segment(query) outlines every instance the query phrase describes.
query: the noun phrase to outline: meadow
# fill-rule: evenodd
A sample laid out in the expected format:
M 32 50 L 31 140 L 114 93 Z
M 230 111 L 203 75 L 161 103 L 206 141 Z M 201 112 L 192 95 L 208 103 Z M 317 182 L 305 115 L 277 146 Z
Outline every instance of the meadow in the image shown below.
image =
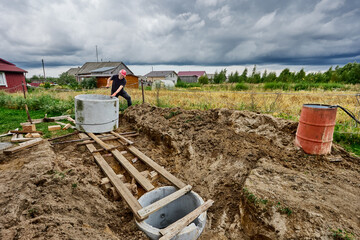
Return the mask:
M 280 90 L 268 90 L 264 91 L 264 87 L 254 84 L 249 84 L 250 87 L 246 90 L 240 91 L 234 91 L 230 83 L 213 86 L 208 84 L 203 87 L 179 88 L 175 90 L 157 89 L 159 90 L 145 90 L 145 102 L 149 103 L 155 106 L 162 107 L 205 110 L 217 108 L 225 108 L 237 110 L 246 110 L 269 114 L 276 117 L 298 121 L 302 105 L 308 103 L 313 103 L 333 105 L 340 105 L 350 110 L 359 118 L 360 107 L 359 96 L 356 97 L 358 86 L 354 85 L 349 86 L 346 91 L 338 90 L 331 91 L 322 89 L 315 89 L 310 91 Z M 109 89 L 98 89 L 78 91 L 63 91 L 52 88 L 48 89 L 40 88 L 29 93 L 26 101 L 31 111 L 39 111 L 53 115 L 58 115 L 67 114 L 74 115 L 74 96 L 81 94 L 101 94 L 110 95 Z M 335 140 L 360 155 L 359 126 L 346 114 L 342 110 L 338 109 L 336 123 L 337 123 L 334 136 Z M 0 91 L 0 107 L 10 109 L 24 109 L 25 100 L 21 93 L 8 94 Z M 140 89 L 129 89 L 126 91 L 131 95 L 134 104 L 138 104 L 142 103 L 142 93 Z M 126 101 L 120 97 L 120 110 L 125 110 L 127 106 Z

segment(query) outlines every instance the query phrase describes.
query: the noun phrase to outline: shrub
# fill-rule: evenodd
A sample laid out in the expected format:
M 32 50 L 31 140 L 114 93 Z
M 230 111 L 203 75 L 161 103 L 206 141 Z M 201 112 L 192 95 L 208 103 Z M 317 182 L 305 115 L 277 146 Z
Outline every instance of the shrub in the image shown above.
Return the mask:
M 80 84 L 81 87 L 85 89 L 93 89 L 97 87 L 97 81 L 95 77 L 90 77 L 92 78 L 87 78 L 83 80 Z
M 189 83 L 181 81 L 177 81 L 176 85 L 175 86 L 175 87 L 184 88 L 200 87 L 201 87 L 201 84 L 199 83 Z
M 289 83 L 279 82 L 269 82 L 264 84 L 264 89 L 267 90 L 273 90 L 277 89 L 288 90 L 290 89 L 290 85 Z
M 235 86 L 235 90 L 239 91 L 244 90 L 248 90 L 249 88 L 247 84 L 240 82 L 241 83 L 237 83 Z
M 226 81 L 226 71 L 228 70 L 224 69 L 220 71 L 220 73 L 215 72 L 213 82 L 216 84 L 222 83 Z
M 48 89 L 52 86 L 51 85 L 49 82 L 45 82 L 44 84 L 44 88 L 47 89 Z
M 202 84 L 208 84 L 209 83 L 209 79 L 207 75 L 205 74 L 201 76 L 200 76 L 198 80 L 199 83 Z

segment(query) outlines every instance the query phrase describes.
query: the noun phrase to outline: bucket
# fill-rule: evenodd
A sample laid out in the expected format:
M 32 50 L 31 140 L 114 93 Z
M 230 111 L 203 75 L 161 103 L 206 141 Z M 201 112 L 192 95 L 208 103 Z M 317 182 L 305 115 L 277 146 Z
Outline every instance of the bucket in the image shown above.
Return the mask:
M 333 139 L 333 135 L 335 124 L 337 110 L 336 106 L 325 105 L 319 104 L 304 104 L 301 113 L 296 135 L 295 144 L 303 149 L 305 153 L 309 154 L 322 155 L 330 153 Z

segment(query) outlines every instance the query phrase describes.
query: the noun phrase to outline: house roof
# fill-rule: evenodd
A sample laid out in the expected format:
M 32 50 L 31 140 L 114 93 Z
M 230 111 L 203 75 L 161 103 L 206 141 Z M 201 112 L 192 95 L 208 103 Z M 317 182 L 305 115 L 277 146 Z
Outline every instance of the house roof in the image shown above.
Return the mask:
M 103 68 L 113 68 L 113 71 L 107 72 L 110 74 L 117 74 L 120 69 L 124 69 L 127 71 L 127 75 L 134 75 L 132 71 L 122 62 L 86 62 L 79 70 L 77 74 L 78 75 L 84 75 L 91 74 L 93 70 L 97 70 Z
M 112 70 L 116 67 L 102 67 L 91 71 L 93 73 L 98 73 L 107 71 Z
M 195 76 L 199 77 L 207 73 L 204 71 L 179 71 L 178 74 L 179 78 L 181 76 Z
M 143 76 L 145 77 L 165 77 L 173 73 L 176 74 L 176 72 L 174 71 L 152 71 L 147 74 Z
M 76 76 L 74 75 L 77 74 L 80 68 L 81 67 L 76 67 L 78 68 L 71 68 L 67 71 L 68 75 Z
M 20 72 L 25 73 L 28 72 L 24 70 L 15 66 L 15 64 L 9 62 L 1 58 L 0 59 L 0 71 L 5 72 Z

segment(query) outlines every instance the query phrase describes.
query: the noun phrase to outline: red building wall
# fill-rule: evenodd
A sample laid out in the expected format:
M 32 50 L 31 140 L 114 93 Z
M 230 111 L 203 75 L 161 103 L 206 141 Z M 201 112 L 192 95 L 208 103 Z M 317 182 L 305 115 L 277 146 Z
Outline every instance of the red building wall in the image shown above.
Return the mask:
M 5 75 L 7 83 L 7 87 L 3 86 L 0 86 L 0 90 L 4 90 L 11 93 L 19 91 L 22 91 L 22 83 L 24 83 L 25 91 L 27 91 L 25 77 L 23 73 L 19 72 L 5 72 Z

